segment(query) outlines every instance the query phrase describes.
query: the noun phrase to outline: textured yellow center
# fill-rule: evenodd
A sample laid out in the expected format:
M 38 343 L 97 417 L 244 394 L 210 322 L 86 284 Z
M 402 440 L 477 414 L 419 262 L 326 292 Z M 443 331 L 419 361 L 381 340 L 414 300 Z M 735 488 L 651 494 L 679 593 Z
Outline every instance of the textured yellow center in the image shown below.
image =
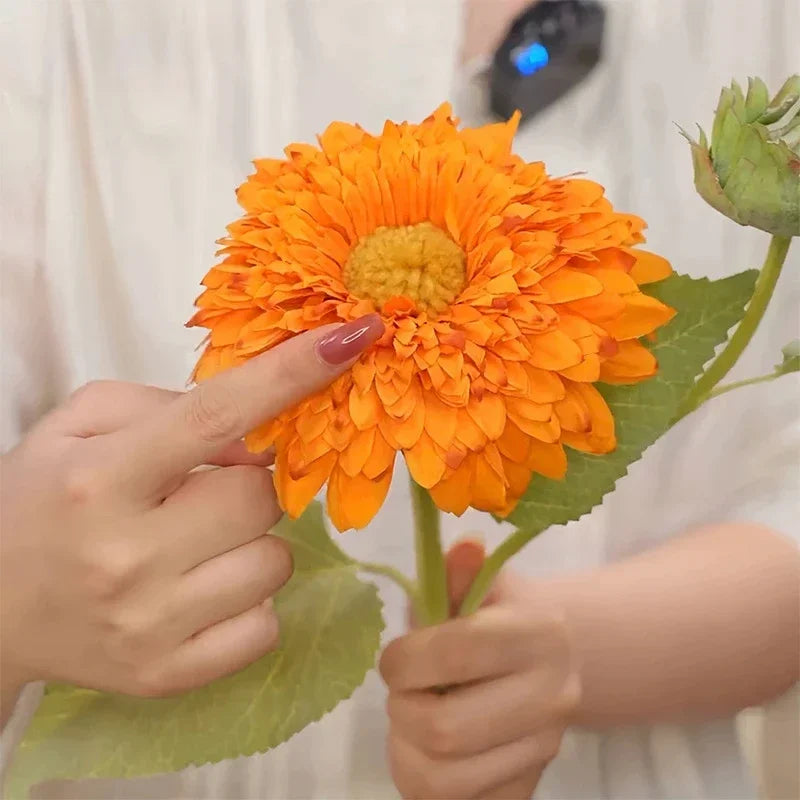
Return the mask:
M 379 228 L 359 242 L 352 252 L 345 266 L 343 276 L 348 289 L 354 296 L 371 298 L 379 309 L 390 298 L 402 296 L 411 299 L 420 310 L 440 312 L 449 306 L 463 288 L 466 281 L 465 255 L 461 248 L 443 231 L 428 221 L 411 226 Z

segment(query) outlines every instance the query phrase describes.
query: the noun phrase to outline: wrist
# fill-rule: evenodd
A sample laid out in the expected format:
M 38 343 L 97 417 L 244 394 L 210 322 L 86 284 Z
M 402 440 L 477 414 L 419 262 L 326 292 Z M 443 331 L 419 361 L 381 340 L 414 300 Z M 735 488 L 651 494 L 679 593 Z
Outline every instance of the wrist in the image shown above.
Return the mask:
M 570 602 L 570 594 L 580 591 L 580 585 L 590 577 L 584 573 L 569 573 L 549 578 L 527 579 L 525 590 L 528 606 L 532 609 L 544 609 L 558 624 L 562 641 L 568 654 L 567 681 L 571 688 L 570 695 L 574 700 L 564 708 L 566 726 L 582 725 L 585 674 L 585 655 L 582 651 L 580 638 L 581 634 L 581 624 L 575 617 L 575 610 Z
M 20 651 L 14 645 L 14 636 L 15 630 L 6 618 L 0 628 L 0 729 L 4 728 L 13 711 L 19 696 L 26 684 L 37 679 L 18 662 L 14 655 Z
M 3 663 L 0 667 L 0 729 L 4 728 L 14 709 L 20 694 L 28 681 L 17 669 L 10 665 Z

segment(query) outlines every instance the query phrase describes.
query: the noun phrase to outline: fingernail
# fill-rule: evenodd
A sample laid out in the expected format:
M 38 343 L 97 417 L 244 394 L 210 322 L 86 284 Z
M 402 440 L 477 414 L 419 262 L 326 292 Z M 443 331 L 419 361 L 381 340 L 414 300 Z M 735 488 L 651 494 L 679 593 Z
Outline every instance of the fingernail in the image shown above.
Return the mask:
M 347 323 L 327 334 L 317 342 L 316 348 L 318 356 L 328 365 L 337 366 L 352 360 L 378 339 L 384 333 L 384 325 L 380 315 L 373 313 L 356 320 Z

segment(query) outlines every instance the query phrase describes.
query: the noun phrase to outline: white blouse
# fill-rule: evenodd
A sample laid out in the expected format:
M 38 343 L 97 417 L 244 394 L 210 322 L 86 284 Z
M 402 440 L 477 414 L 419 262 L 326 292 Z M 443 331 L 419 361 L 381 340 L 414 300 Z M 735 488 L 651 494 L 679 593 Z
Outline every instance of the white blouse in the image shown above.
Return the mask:
M 285 143 L 310 139 L 332 119 L 354 120 L 374 129 L 386 118 L 419 119 L 450 96 L 464 119 L 478 122 L 485 114 L 480 84 L 457 79 L 455 68 L 462 13 L 460 0 L 31 0 L 1 7 L 0 36 L 2 196 L 0 202 L 2 277 L 2 442 L 8 448 L 39 415 L 89 378 L 116 378 L 181 388 L 193 364 L 198 335 L 184 329 L 200 279 L 213 262 L 214 241 L 238 214 L 233 191 L 248 172 L 250 158 L 279 155 Z M 690 275 L 721 276 L 759 264 L 767 237 L 724 220 L 693 194 L 689 150 L 672 123 L 709 125 L 721 84 L 759 74 L 774 88 L 797 67 L 800 7 L 789 0 L 619 0 L 610 4 L 605 60 L 589 80 L 521 131 L 516 150 L 559 175 L 583 169 L 604 185 L 616 206 L 642 215 L 651 223 L 649 245 Z M 581 521 L 543 534 L 515 562 L 533 576 L 598 565 L 646 548 L 703 521 L 742 518 L 766 522 L 791 535 L 797 532 L 800 382 L 796 375 L 724 396 L 678 426 L 647 452 L 603 504 Z M 152 779 L 51 784 L 38 795 L 52 798 L 387 798 L 396 796 L 384 762 L 384 690 L 374 673 L 351 700 L 271 753 Z M 602 733 L 572 732 L 541 782 L 536 798 L 669 798 L 754 798 L 756 789 L 742 759 L 733 718 L 697 725 L 639 727 Z M 768 317 L 735 373 L 741 377 L 768 371 L 780 358 L 780 347 L 799 334 L 800 246 L 795 246 Z M 399 473 L 389 500 L 368 531 L 346 535 L 343 546 L 364 557 L 412 569 L 407 491 Z M 448 539 L 470 529 L 487 529 L 492 543 L 502 532 L 482 514 L 444 521 Z M 404 604 L 397 591 L 385 586 L 389 639 L 403 629 Z M 36 699 L 31 690 L 3 738 L 8 750 Z

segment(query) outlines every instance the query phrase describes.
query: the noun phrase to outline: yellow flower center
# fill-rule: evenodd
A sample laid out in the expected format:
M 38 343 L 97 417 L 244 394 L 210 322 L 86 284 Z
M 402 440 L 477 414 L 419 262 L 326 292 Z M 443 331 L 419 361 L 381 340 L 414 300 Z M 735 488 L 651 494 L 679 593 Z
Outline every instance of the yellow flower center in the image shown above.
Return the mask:
M 404 297 L 411 299 L 420 310 L 438 312 L 444 311 L 455 299 L 466 283 L 466 261 L 464 251 L 444 232 L 429 221 L 410 226 L 379 228 L 359 242 L 351 253 L 343 271 L 344 282 L 350 292 L 359 297 L 367 297 L 373 300 L 380 309 L 389 298 Z

